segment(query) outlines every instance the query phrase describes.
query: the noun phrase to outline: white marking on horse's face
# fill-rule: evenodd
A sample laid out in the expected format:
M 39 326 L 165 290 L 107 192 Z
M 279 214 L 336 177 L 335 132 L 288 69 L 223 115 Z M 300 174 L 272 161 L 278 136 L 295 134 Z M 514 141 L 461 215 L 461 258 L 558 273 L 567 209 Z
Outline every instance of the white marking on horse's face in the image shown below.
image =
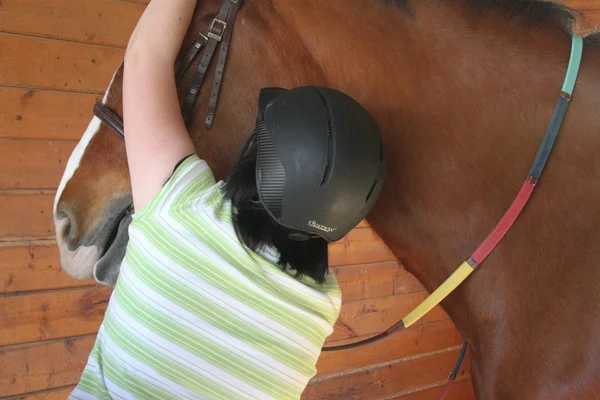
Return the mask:
M 68 222 L 67 218 L 57 219 L 58 204 L 66 186 L 79 167 L 84 153 L 87 147 L 91 141 L 99 131 L 101 126 L 101 120 L 94 116 L 70 157 L 68 161 L 55 196 L 54 205 L 54 219 L 56 231 L 57 246 L 58 246 L 61 258 L 61 263 L 65 271 L 71 276 L 77 279 L 89 279 L 93 277 L 93 270 L 101 255 L 97 246 L 81 246 L 73 251 L 69 249 L 67 243 L 67 236 L 60 233 L 65 231 Z M 109 85 L 102 102 L 106 104 L 109 92 L 114 82 L 117 71 L 116 71 Z
M 68 182 L 73 176 L 80 164 L 81 159 L 87 147 L 93 138 L 98 132 L 101 126 L 101 121 L 95 115 L 90 122 L 87 128 L 70 157 L 68 161 L 60 183 L 56 193 L 54 204 L 54 215 L 56 220 L 57 205 Z M 106 104 L 107 99 L 117 73 L 117 70 L 113 76 L 104 96 L 102 102 Z
M 80 164 L 81 159 L 87 147 L 100 128 L 101 122 L 98 118 L 94 116 L 84 134 L 69 158 L 66 168 L 56 193 L 54 204 L 54 215 L 56 220 L 57 205 L 68 182 L 73 176 Z

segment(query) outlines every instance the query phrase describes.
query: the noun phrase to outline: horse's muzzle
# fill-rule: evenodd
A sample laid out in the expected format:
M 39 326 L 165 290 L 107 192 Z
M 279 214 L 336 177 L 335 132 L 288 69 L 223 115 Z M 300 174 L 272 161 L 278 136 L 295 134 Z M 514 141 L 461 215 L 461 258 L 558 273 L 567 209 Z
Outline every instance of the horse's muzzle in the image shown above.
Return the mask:
M 55 215 L 55 221 L 57 242 L 61 257 L 62 267 L 69 275 L 77 279 L 89 279 L 93 278 L 100 283 L 112 286 L 116 281 L 129 239 L 128 228 L 132 220 L 133 211 L 131 197 L 122 199 L 114 200 L 110 206 L 101 215 L 92 230 L 85 231 L 86 229 L 78 225 L 77 213 L 72 210 L 69 206 L 60 204 Z

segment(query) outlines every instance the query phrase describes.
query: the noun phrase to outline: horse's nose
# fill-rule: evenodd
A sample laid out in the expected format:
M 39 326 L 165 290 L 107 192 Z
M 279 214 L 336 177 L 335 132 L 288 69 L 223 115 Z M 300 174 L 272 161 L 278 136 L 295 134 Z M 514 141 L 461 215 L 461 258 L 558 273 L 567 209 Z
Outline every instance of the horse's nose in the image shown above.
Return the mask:
M 101 256 L 96 246 L 86 246 L 82 245 L 82 239 L 78 227 L 77 220 L 74 213 L 69 210 L 68 207 L 62 208 L 58 207 L 55 216 L 55 223 L 57 243 L 59 249 L 63 270 L 69 275 L 76 279 L 85 280 L 93 277 L 93 267 Z
M 78 238 L 76 238 L 76 224 L 75 219 L 73 214 L 67 210 L 56 211 L 55 218 L 56 235 L 59 246 L 66 246 L 69 250 L 74 251 L 78 246 Z

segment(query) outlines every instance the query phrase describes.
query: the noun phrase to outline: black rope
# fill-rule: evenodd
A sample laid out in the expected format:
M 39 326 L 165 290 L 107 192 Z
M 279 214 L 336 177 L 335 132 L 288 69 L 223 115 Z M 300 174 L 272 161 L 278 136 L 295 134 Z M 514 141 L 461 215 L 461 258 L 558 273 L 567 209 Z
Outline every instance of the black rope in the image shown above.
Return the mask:
M 455 366 L 450 375 L 449 378 L 454 381 L 459 371 L 465 356 L 467 350 L 468 344 L 466 341 L 463 344 L 459 357 L 455 365 Z

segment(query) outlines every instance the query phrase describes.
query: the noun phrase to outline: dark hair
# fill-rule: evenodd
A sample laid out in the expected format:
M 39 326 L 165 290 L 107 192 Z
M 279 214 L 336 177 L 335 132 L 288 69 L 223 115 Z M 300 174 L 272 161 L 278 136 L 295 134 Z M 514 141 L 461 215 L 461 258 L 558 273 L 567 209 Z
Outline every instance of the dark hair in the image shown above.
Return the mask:
M 281 268 L 294 271 L 297 277 L 307 276 L 319 283 L 323 283 L 328 269 L 328 256 L 327 241 L 321 238 L 311 238 L 305 241 L 298 241 L 290 239 L 290 235 L 296 233 L 295 230 L 285 227 L 276 222 L 268 213 L 260 201 L 256 184 L 256 166 L 258 149 L 255 143 L 250 145 L 248 149 L 237 162 L 224 186 L 224 199 L 232 201 L 233 219 L 233 224 L 239 240 L 252 251 L 257 252 L 266 247 L 273 247 L 278 251 L 279 255 L 278 263 Z

